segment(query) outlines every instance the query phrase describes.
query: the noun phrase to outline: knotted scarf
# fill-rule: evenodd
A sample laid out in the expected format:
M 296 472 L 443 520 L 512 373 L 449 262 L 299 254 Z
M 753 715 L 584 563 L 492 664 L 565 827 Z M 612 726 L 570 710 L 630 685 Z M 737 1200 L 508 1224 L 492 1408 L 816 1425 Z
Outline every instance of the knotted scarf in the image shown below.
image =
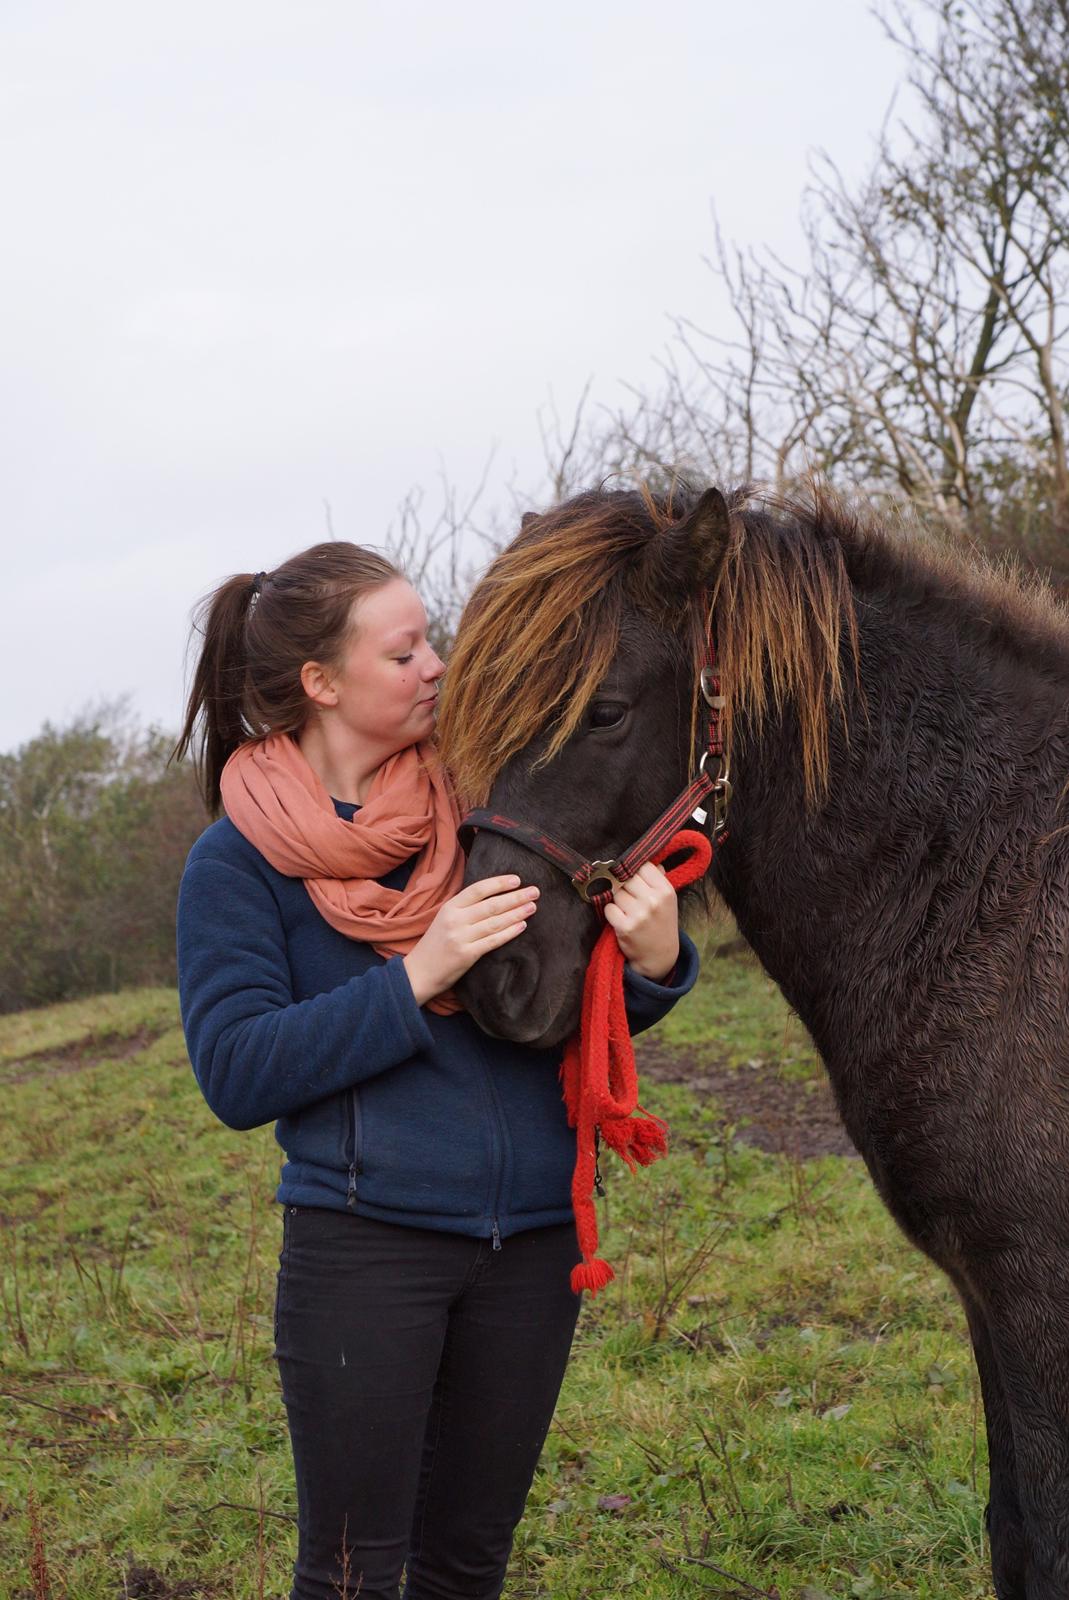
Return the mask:
M 329 924 L 348 937 L 365 941 L 384 957 L 407 954 L 424 934 L 441 905 L 463 887 L 464 856 L 456 836 L 460 815 L 447 775 L 432 744 L 411 745 L 388 759 L 375 775 L 365 803 L 349 822 L 338 816 L 328 791 L 290 735 L 272 735 L 240 746 L 225 764 L 220 785 L 225 813 L 246 839 L 284 876 L 302 878 L 316 908 Z M 416 855 L 406 889 L 389 889 L 374 880 Z M 427 1003 L 437 1014 L 455 1014 L 462 1006 L 450 990 Z

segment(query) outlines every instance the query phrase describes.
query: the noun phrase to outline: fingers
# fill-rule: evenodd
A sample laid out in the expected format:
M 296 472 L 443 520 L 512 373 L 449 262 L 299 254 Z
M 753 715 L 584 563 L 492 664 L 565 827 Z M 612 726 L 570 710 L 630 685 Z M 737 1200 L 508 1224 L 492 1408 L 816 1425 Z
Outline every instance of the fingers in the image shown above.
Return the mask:
M 496 892 L 502 881 L 513 883 L 519 881 L 514 877 L 482 880 L 453 898 L 442 911 L 448 931 L 447 937 L 463 964 L 464 971 L 481 956 L 514 938 L 526 928 L 529 919 L 537 909 L 538 887 L 530 886 Z M 472 900 L 470 890 L 485 891 L 485 897 Z
M 675 890 L 669 881 L 666 873 L 661 865 L 647 861 L 629 881 L 629 885 L 634 885 L 637 892 L 646 891 L 651 898 L 657 900 L 664 900 L 675 896 Z
M 537 909 L 535 901 L 520 898 L 518 903 L 494 915 L 479 919 L 468 924 L 468 936 L 473 943 L 507 928 L 514 927 L 519 923 L 525 926 L 527 921 Z
M 605 920 L 612 929 L 622 952 L 635 971 L 658 982 L 671 971 L 678 958 L 679 941 L 676 894 L 663 869 L 653 863 L 647 863 L 613 895 L 613 900 L 604 907 Z
M 503 917 L 514 917 L 519 908 L 523 915 L 531 914 L 536 908 L 540 891 L 534 886 L 527 886 L 507 893 L 491 895 L 477 904 L 464 910 L 464 919 L 480 932 L 489 931 L 483 925 Z
M 518 888 L 521 884 L 521 879 L 516 874 L 507 874 L 476 881 L 458 892 L 453 898 L 453 904 L 467 906 L 476 904 L 490 896 Z
M 526 919 L 510 924 L 493 933 L 474 941 L 469 948 L 474 960 L 494 949 L 500 947 L 515 938 L 525 930 L 527 926 Z
M 496 915 L 517 905 L 537 901 L 540 891 L 535 885 L 521 886 L 521 880 L 516 875 L 505 875 L 477 881 L 457 893 L 448 903 L 451 908 L 463 914 L 463 920 L 477 922 L 488 916 Z
M 644 863 L 635 876 L 655 888 L 673 887 L 668 883 L 667 874 L 663 866 L 655 862 L 649 861 Z
M 677 894 L 661 866 L 648 861 L 613 894 L 613 902 L 632 913 L 642 907 L 652 908 L 673 903 Z

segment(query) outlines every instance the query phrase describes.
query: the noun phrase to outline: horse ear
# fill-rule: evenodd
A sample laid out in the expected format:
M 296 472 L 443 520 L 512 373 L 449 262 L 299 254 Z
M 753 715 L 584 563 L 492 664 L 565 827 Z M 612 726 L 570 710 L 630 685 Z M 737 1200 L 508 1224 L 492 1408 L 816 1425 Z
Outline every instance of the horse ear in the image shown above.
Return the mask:
M 520 525 L 521 531 L 526 529 L 531 523 L 537 520 L 539 514 L 533 511 L 527 511 L 521 515 Z
M 692 574 L 698 586 L 704 588 L 711 584 L 726 550 L 729 534 L 730 516 L 725 499 L 718 489 L 711 487 L 706 489 L 683 521 L 679 531 L 681 537 L 685 539 Z

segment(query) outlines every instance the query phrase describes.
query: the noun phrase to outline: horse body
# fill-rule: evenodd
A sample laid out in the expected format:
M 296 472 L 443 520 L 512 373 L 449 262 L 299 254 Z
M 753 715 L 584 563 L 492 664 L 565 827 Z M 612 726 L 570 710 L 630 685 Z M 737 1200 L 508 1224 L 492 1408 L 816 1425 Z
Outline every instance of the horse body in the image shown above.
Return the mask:
M 998 1595 L 1046 1600 L 1069 1594 L 1069 834 L 1059 832 L 1068 755 L 1069 653 L 1057 673 L 1043 652 L 1019 650 L 1020 640 L 993 639 L 983 617 L 961 597 L 918 609 L 903 590 L 887 592 L 873 608 L 858 589 L 860 694 L 845 708 L 849 739 L 832 732 L 828 802 L 814 813 L 804 813 L 790 716 L 742 746 L 729 840 L 718 858 L 715 878 L 743 933 L 808 1028 L 826 1064 L 844 1122 L 890 1211 L 909 1236 L 951 1276 L 965 1305 L 982 1383 L 991 1458 L 990 1530 Z
M 827 799 L 815 810 L 805 809 L 795 728 L 788 709 L 755 736 L 740 729 L 729 839 L 716 857 L 715 880 L 745 936 L 808 1027 L 828 1067 L 846 1124 L 859 1149 L 878 1163 L 887 1140 L 908 1152 L 941 1105 L 964 1117 L 974 1096 L 1010 1118 L 1016 1097 L 1037 1097 L 1053 1114 L 1069 1080 L 1069 833 L 1060 833 L 1062 788 L 1069 770 L 1069 648 L 1061 675 L 971 644 L 968 634 L 980 622 L 947 606 L 939 627 L 921 627 L 905 593 L 873 609 L 859 590 L 859 687 L 849 686 L 843 721 L 831 729 Z M 943 1136 L 941 1168 L 960 1141 Z
M 1069 633 L 1009 587 L 979 580 L 818 515 L 773 526 L 758 512 L 744 530 L 760 557 L 749 569 L 740 543 L 732 582 L 718 581 L 712 612 L 726 690 L 738 700 L 732 735 L 735 793 L 713 877 L 744 935 L 809 1030 L 825 1062 L 845 1125 L 897 1222 L 951 1277 L 964 1303 L 982 1384 L 991 1460 L 990 1528 L 996 1589 L 1002 1600 L 1063 1600 L 1069 1593 L 1069 838 L 1064 805 L 1069 766 Z M 627 704 L 613 744 L 599 726 L 580 726 L 546 762 L 546 733 L 526 743 L 501 765 L 489 802 L 602 857 L 624 848 L 670 797 L 689 765 L 692 667 L 650 616 L 647 584 L 593 701 Z M 581 968 L 597 928 L 591 913 L 555 874 L 507 840 L 480 835 L 469 875 L 516 869 L 543 885 L 542 906 L 523 944 L 523 982 L 512 955 L 479 963 L 464 984 L 476 1018 L 497 1031 L 514 1030 L 536 994 L 541 1043 L 574 1027 Z M 793 574 L 774 611 L 755 594 L 776 560 Z M 732 644 L 754 681 L 733 680 Z M 660 539 L 697 537 L 662 523 Z M 706 577 L 728 558 L 707 550 Z M 823 760 L 820 795 L 814 804 L 814 761 Z M 831 709 L 821 736 L 817 690 Z M 831 627 L 844 608 L 852 627 Z M 754 627 L 738 631 L 748 605 Z

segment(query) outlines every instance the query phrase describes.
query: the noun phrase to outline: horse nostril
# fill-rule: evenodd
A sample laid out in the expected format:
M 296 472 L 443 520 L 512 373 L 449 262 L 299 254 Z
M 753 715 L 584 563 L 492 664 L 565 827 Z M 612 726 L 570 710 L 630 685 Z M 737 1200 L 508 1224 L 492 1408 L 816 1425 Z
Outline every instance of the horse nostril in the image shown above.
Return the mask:
M 501 956 L 495 964 L 493 987 L 494 1005 L 502 1018 L 516 1021 L 529 1007 L 537 987 L 538 977 L 538 964 L 525 953 L 517 950 Z
M 520 957 L 511 954 L 503 957 L 496 965 L 495 987 L 498 998 L 506 1002 L 510 996 L 515 997 L 521 989 L 525 963 Z

